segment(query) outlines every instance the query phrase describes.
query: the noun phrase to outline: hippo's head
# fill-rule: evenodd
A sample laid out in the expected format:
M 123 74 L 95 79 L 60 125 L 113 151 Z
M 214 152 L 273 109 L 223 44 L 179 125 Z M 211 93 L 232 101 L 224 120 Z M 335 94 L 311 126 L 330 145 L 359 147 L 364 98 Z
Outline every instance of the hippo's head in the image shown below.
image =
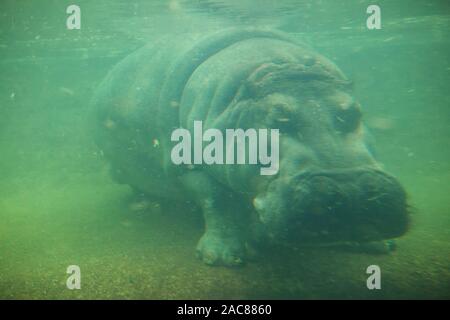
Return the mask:
M 408 225 L 408 214 L 405 191 L 395 178 L 382 170 L 372 154 L 361 119 L 360 107 L 351 94 L 351 86 L 336 66 L 325 60 L 312 59 L 311 63 L 302 65 L 267 66 L 258 71 L 253 80 L 252 95 L 257 98 L 252 100 L 251 105 L 261 111 L 258 116 L 261 125 L 268 128 L 280 128 L 280 157 L 279 174 L 268 182 L 254 199 L 253 203 L 260 220 L 266 227 L 270 235 L 276 239 L 309 242 L 355 241 L 373 241 L 397 237 L 406 232 Z

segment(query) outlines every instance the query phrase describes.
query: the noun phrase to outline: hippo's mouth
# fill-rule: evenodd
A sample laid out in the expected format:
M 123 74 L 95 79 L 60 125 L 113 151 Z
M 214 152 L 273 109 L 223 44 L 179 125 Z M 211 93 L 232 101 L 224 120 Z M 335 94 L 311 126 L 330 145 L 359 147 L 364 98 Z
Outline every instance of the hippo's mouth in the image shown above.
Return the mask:
M 409 219 L 404 190 L 394 177 L 380 170 L 374 169 L 351 169 L 353 170 L 312 171 L 304 172 L 293 177 L 289 182 L 287 198 L 290 200 L 284 209 L 285 213 L 273 226 L 272 230 L 280 240 L 299 243 L 306 243 L 346 241 L 374 241 L 399 237 L 407 231 Z

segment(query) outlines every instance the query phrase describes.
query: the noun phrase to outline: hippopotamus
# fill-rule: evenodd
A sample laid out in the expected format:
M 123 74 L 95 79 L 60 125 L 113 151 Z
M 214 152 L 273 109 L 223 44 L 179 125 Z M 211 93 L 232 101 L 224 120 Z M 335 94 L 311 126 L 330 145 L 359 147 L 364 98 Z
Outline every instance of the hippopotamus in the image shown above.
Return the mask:
M 396 238 L 408 231 L 409 215 L 405 191 L 397 179 L 385 171 L 374 155 L 374 146 L 362 121 L 361 107 L 353 95 L 351 82 L 335 64 L 289 34 L 272 30 L 233 28 L 205 34 L 177 34 L 157 37 L 148 44 L 129 55 L 112 68 L 96 90 L 92 100 L 94 139 L 109 163 L 114 181 L 129 185 L 138 193 L 154 198 L 195 203 L 203 213 L 205 227 L 196 249 L 197 255 L 207 264 L 239 265 L 248 260 L 248 251 L 259 243 L 279 243 L 286 245 L 344 242 L 366 243 Z M 260 164 L 222 165 L 173 164 L 171 153 L 174 143 L 170 136 L 175 129 L 182 128 L 192 131 L 194 121 L 202 121 L 204 129 L 215 128 L 222 131 L 229 128 L 275 128 L 279 130 L 279 171 L 272 175 L 260 175 Z

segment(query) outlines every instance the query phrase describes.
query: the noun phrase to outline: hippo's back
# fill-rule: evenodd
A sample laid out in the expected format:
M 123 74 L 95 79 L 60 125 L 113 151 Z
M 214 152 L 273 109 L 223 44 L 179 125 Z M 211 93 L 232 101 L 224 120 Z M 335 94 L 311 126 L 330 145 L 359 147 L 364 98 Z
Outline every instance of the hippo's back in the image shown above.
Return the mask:
M 171 195 L 177 197 L 183 197 L 183 192 L 174 178 L 187 168 L 176 167 L 170 163 L 171 134 L 172 130 L 184 125 L 180 119 L 180 105 L 185 87 L 195 70 L 213 56 L 241 41 L 263 38 L 279 41 L 292 42 L 286 35 L 277 32 L 248 29 L 231 29 L 208 35 L 199 36 L 182 34 L 178 36 L 164 37 L 157 39 L 123 59 L 108 74 L 99 86 L 92 101 L 95 117 L 94 134 L 96 142 L 111 165 L 112 174 L 116 181 L 130 185 L 137 190 L 159 196 Z

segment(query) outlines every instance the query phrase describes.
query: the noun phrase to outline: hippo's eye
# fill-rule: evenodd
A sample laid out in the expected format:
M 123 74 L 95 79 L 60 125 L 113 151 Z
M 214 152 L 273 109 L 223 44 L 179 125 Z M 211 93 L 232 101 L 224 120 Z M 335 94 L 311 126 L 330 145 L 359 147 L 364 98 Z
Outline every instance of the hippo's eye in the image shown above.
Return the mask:
M 359 107 L 356 103 L 344 108 L 339 108 L 336 112 L 334 116 L 334 120 L 335 126 L 337 130 L 343 133 L 347 133 L 352 132 L 358 128 L 360 123 L 361 117 L 361 112 Z
M 295 130 L 295 124 L 293 123 L 293 119 L 287 118 L 280 118 L 275 120 L 273 124 L 273 128 L 278 129 L 282 132 L 280 133 L 286 133 Z
M 279 129 L 281 133 L 285 133 L 293 131 L 297 129 L 297 123 L 295 113 L 292 108 L 285 104 L 278 104 L 271 107 L 271 109 L 269 113 L 269 117 L 268 121 L 271 128 L 275 129 Z

